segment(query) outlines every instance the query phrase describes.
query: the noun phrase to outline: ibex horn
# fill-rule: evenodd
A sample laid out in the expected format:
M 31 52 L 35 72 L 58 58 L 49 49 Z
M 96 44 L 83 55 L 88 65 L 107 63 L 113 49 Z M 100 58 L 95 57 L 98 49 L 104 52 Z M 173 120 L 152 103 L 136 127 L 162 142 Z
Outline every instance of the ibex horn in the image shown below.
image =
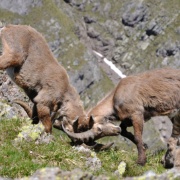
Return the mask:
M 27 103 L 24 102 L 20 100 L 14 100 L 13 102 L 21 106 L 26 112 L 30 119 L 31 117 L 32 119 L 32 110 Z
M 62 125 L 63 130 L 73 142 L 83 142 L 81 143 L 85 142 L 89 142 L 90 140 L 94 140 L 95 138 L 95 133 L 91 130 L 85 131 L 87 132 L 77 133 L 67 131 L 65 127 L 64 128 L 64 124 L 65 120 L 64 122 L 63 120 Z

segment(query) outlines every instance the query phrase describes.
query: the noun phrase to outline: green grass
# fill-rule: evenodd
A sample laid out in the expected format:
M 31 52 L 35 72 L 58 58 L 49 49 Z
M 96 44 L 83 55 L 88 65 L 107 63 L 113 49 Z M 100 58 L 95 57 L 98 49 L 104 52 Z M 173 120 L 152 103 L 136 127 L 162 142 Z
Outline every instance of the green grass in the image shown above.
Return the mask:
M 19 131 L 19 128 L 23 125 L 24 121 L 22 120 L 14 119 L 12 120 L 0 120 L 0 130 L 1 134 L 0 139 L 1 146 L 0 157 L 0 172 L 1 176 L 9 177 L 13 178 L 18 177 L 29 176 L 35 171 L 40 168 L 47 167 L 51 167 L 58 166 L 65 170 L 69 170 L 77 166 L 81 167 L 81 163 L 79 162 L 80 156 L 79 152 L 74 151 L 68 143 L 68 138 L 65 138 L 65 142 L 59 137 L 60 133 L 59 131 L 53 133 L 56 137 L 56 141 L 49 144 L 45 144 L 37 145 L 33 142 L 25 142 L 15 147 L 13 141 L 17 136 Z
M 1 131 L 0 140 L 1 147 L 0 154 L 0 175 L 4 177 L 15 178 L 20 178 L 31 175 L 38 169 L 46 167 L 59 167 L 63 170 L 72 170 L 75 168 L 80 168 L 84 171 L 89 171 L 85 164 L 86 154 L 81 153 L 75 150 L 69 143 L 70 142 L 66 135 L 60 131 L 53 129 L 53 134 L 55 137 L 55 141 L 49 144 L 43 144 L 37 145 L 33 142 L 23 142 L 17 145 L 14 145 L 13 141 L 17 136 L 19 132 L 21 127 L 25 124 L 26 121 L 21 119 L 14 119 L 10 120 L 0 120 L 0 133 Z M 127 163 L 126 171 L 124 176 L 136 176 L 141 175 L 145 172 L 149 170 L 153 170 L 157 173 L 161 173 L 165 170 L 160 163 L 163 152 L 153 155 L 150 153 L 147 154 L 148 160 L 147 164 L 143 167 L 139 166 L 135 162 L 137 158 L 137 152 L 133 149 L 131 153 L 122 149 L 112 148 L 110 150 L 104 151 L 97 153 L 97 157 L 101 160 L 102 168 L 96 172 L 91 172 L 95 175 L 98 175 L 103 174 L 103 175 L 111 177 L 111 179 L 116 179 L 114 173 L 117 169 L 120 162 L 123 161 Z
M 108 170 L 112 172 L 116 171 L 118 166 L 121 161 L 123 161 L 127 163 L 126 171 L 124 175 L 125 176 L 139 176 L 146 172 L 147 171 L 152 170 L 157 173 L 161 173 L 165 170 L 164 169 L 160 163 L 162 156 L 164 152 L 160 152 L 158 155 L 154 155 L 150 153 L 147 154 L 147 162 L 145 166 L 143 167 L 139 165 L 136 164 L 137 156 L 136 151 L 129 152 L 127 151 L 123 151 L 111 149 L 110 151 L 105 151 L 98 154 L 99 158 L 102 159 L 103 157 L 103 167 L 101 171 L 100 172 L 104 170 Z

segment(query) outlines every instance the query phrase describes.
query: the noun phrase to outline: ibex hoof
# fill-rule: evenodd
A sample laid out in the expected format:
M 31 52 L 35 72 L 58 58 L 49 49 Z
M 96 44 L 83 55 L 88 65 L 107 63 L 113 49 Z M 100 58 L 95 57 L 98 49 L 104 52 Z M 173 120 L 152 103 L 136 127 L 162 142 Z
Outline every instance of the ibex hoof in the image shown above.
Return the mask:
M 32 122 L 32 124 L 38 124 L 39 122 L 39 120 L 37 120 L 33 119 Z
M 148 145 L 145 143 L 143 143 L 143 147 L 145 151 L 146 150 L 148 149 Z
M 146 159 L 140 159 L 142 160 L 138 160 L 137 163 L 138 164 L 142 166 L 144 166 L 146 163 Z

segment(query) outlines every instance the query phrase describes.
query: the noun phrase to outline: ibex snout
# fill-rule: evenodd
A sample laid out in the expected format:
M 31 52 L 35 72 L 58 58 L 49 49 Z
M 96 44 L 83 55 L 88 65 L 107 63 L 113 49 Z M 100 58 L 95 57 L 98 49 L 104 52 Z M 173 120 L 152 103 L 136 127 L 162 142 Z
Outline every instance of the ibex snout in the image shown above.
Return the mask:
M 93 124 L 95 125 L 91 128 L 95 130 L 93 131 L 101 131 L 101 134 L 99 134 L 100 137 L 99 138 L 106 136 L 116 136 L 120 134 L 121 132 L 121 128 L 118 126 L 117 126 L 110 122 L 105 122 L 107 123 L 99 123 Z

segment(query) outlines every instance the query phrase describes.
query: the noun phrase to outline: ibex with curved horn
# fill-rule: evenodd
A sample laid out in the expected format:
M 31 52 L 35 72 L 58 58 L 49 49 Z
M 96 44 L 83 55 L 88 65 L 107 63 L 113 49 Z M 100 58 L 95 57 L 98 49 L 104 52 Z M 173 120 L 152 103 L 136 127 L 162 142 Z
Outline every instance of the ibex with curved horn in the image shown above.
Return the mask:
M 119 127 L 112 124 L 112 125 L 104 119 L 115 119 L 121 121 L 120 126 L 121 130 L 119 129 L 121 135 L 129 139 L 136 144 L 138 152 L 138 159 L 137 163 L 143 166 L 146 162 L 146 158 L 144 145 L 142 139 L 143 125 L 144 121 L 149 120 L 153 116 L 160 116 L 165 115 L 169 116 L 173 123 L 172 137 L 178 137 L 180 134 L 180 109 L 180 70 L 176 69 L 164 68 L 166 69 L 160 69 L 149 71 L 135 75 L 130 76 L 120 80 L 120 81 L 116 88 L 106 97 L 101 101 L 93 108 L 88 113 L 89 118 L 88 122 L 87 120 L 79 119 L 78 124 L 78 128 L 79 132 L 82 131 L 89 130 L 82 133 L 70 133 L 66 130 L 66 132 L 72 140 L 76 140 L 84 142 L 88 142 L 88 138 L 95 139 L 110 135 L 115 135 L 118 133 L 112 131 L 116 128 L 118 130 Z M 133 126 L 134 130 L 134 135 L 130 132 L 127 131 L 127 127 L 131 127 L 129 126 Z M 111 127 L 113 126 L 113 130 Z
M 37 123 L 41 120 L 45 128 L 45 132 L 51 133 L 52 130 L 51 113 L 56 111 L 60 109 L 61 116 L 69 119 L 73 119 L 77 116 L 84 117 L 85 113 L 78 94 L 75 89 L 71 86 L 66 70 L 62 67 L 54 57 L 47 44 L 43 36 L 30 26 L 20 25 L 7 25 L 0 30 L 0 34 L 2 41 L 3 49 L 3 53 L 0 57 L 0 70 L 7 70 L 7 72 L 15 83 L 24 90 L 27 95 L 34 104 L 31 116 L 33 120 L 33 123 Z
M 62 122 L 64 118 L 64 122 L 67 121 L 64 124 L 64 125 L 68 131 L 73 132 L 77 132 L 77 119 L 79 119 L 79 117 L 78 116 L 72 119 L 69 117 L 72 117 L 72 111 L 70 111 L 67 107 L 66 109 L 61 107 L 55 112 L 51 112 L 51 120 L 54 128 L 61 130 L 63 130 L 62 126 Z M 24 109 L 27 114 L 29 118 L 33 119 L 33 111 L 31 107 L 30 107 L 28 103 L 18 99 L 17 99 L 13 101 L 13 102 L 19 105 Z M 74 101 L 70 103 L 79 103 Z M 84 119 L 84 114 L 83 117 Z M 78 115 L 78 112 L 77 113 Z

